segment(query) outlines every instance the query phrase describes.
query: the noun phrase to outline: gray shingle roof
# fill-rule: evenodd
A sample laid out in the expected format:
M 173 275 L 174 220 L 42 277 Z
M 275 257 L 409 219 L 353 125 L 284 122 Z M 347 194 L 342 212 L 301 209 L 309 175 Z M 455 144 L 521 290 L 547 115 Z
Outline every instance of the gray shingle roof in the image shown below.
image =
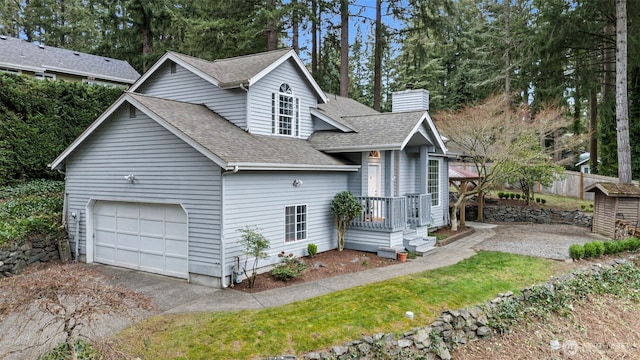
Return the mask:
M 328 100 L 326 104 L 318 104 L 318 110 L 322 113 L 334 120 L 350 128 L 354 127 L 344 118 L 348 116 L 367 115 L 380 114 L 373 109 L 350 98 L 339 96 L 332 94 L 326 93 Z
M 425 111 L 418 111 L 416 112 L 388 113 L 377 113 L 361 116 L 347 116 L 342 118 L 343 123 L 345 120 L 356 132 L 347 133 L 327 131 L 319 132 L 314 133 L 309 139 L 309 142 L 316 148 L 323 151 L 346 151 L 351 150 L 355 151 L 363 149 L 401 149 L 403 144 L 411 134 L 412 131 L 423 117 Z
M 347 163 L 314 149 L 309 142 L 301 139 L 251 134 L 243 130 L 203 105 L 199 105 L 151 97 L 133 93 L 127 93 L 135 100 L 193 140 L 214 154 L 230 166 L 238 164 L 251 164 L 309 166 L 343 166 Z
M 0 41 L 0 67 L 23 70 L 36 71 L 44 71 L 94 77 L 98 79 L 108 80 L 131 84 L 141 76 L 127 61 L 103 57 L 54 47 L 44 46 L 7 36 L 1 36 Z
M 170 53 L 175 56 L 206 74 L 214 78 L 220 82 L 221 87 L 225 87 L 236 86 L 240 84 L 246 84 L 249 80 L 283 56 L 292 50 L 285 48 L 261 53 L 212 61 L 205 60 L 178 53 L 172 52 Z

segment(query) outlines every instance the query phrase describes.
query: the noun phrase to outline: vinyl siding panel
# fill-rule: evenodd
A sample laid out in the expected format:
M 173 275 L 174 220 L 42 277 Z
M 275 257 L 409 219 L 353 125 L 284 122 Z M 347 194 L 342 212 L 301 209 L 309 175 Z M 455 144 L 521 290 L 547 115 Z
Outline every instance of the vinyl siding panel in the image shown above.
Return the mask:
M 379 247 L 398 247 L 402 245 L 403 241 L 403 231 L 389 232 L 380 232 L 355 229 L 349 229 L 345 237 L 345 248 L 363 251 L 376 252 Z
M 400 163 L 399 166 L 399 195 L 403 196 L 408 193 L 417 193 L 416 178 L 419 176 L 416 169 L 417 161 L 415 154 L 409 154 L 403 150 L 399 155 L 399 159 Z
M 314 130 L 313 123 L 309 110 L 310 107 L 317 107 L 317 100 L 314 92 L 295 65 L 290 60 L 285 62 L 265 76 L 256 83 L 250 86 L 249 91 L 249 124 L 250 132 L 255 134 L 272 135 L 272 94 L 277 93 L 282 83 L 287 83 L 292 89 L 294 98 L 300 98 L 300 137 L 305 139 L 309 137 Z
M 424 110 L 426 111 L 429 110 L 429 92 L 423 89 L 417 89 L 415 90 L 408 90 L 397 92 L 392 93 L 392 112 L 398 112 Z
M 337 248 L 337 237 L 333 216 L 330 210 L 330 204 L 335 194 L 346 189 L 348 174 L 340 172 L 245 172 L 241 171 L 235 174 L 226 175 L 224 179 L 224 232 L 226 261 L 229 272 L 237 255 L 243 258 L 242 247 L 238 244 L 241 234 L 238 230 L 246 226 L 255 227 L 270 241 L 269 258 L 261 262 L 261 266 L 273 264 L 279 261 L 277 255 L 280 251 L 291 252 L 297 256 L 305 256 L 308 243 L 317 244 L 319 252 Z M 307 239 L 293 242 L 285 242 L 285 206 L 307 205 Z M 292 186 L 294 179 L 301 179 L 304 183 L 299 187 Z
M 79 245 L 81 254 L 86 254 L 86 207 L 91 199 L 134 202 L 180 204 L 188 214 L 189 250 L 189 272 L 215 276 L 219 274 L 221 201 L 221 171 L 219 167 L 151 119 L 138 111 L 137 118 L 129 119 L 127 105 L 117 111 L 69 157 L 66 163 L 66 191 L 68 195 L 69 212 L 81 212 Z M 128 183 L 123 177 L 134 173 L 136 181 L 132 184 Z M 75 223 L 70 221 L 69 234 L 75 234 Z M 75 244 L 73 238 L 72 249 Z
M 163 65 L 145 83 L 138 88 L 136 92 L 141 94 L 197 104 L 204 104 L 208 107 L 235 124 L 240 127 L 246 129 L 246 101 L 247 97 L 245 91 L 241 89 L 221 89 L 198 76 L 180 65 L 176 65 L 176 72 L 172 74 L 171 69 L 170 60 Z

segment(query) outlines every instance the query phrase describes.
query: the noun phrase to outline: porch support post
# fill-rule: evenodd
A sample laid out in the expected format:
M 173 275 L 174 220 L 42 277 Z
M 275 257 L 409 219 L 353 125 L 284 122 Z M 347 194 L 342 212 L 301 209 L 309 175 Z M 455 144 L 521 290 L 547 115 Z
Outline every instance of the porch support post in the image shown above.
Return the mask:
M 368 152 L 362 152 L 361 157 L 361 163 L 362 165 L 360 170 L 362 175 L 361 178 L 361 192 L 360 196 L 368 196 L 368 165 L 369 161 Z
M 428 150 L 426 146 L 420 146 L 419 174 L 420 180 L 419 186 L 418 193 L 423 194 L 428 193 L 427 187 L 428 165 Z
M 385 169 L 384 196 L 388 197 L 399 196 L 399 195 L 393 193 L 395 188 L 394 184 L 397 180 L 394 175 L 395 164 L 394 151 L 392 150 L 388 150 L 384 152 Z

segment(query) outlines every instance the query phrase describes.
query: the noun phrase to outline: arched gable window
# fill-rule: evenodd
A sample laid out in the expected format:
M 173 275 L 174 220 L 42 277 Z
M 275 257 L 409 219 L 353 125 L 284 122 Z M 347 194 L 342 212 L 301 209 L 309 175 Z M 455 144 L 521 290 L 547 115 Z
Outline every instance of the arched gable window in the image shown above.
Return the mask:
M 280 135 L 293 136 L 299 136 L 299 98 L 295 98 L 291 87 L 286 82 L 280 85 L 278 93 L 272 93 L 272 133 Z

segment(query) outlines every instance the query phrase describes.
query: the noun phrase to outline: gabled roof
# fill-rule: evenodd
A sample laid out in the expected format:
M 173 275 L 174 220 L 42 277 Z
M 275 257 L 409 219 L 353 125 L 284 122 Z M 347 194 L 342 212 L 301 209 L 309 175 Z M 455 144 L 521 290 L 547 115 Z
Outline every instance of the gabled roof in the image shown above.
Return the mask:
M 606 195 L 610 197 L 640 197 L 640 187 L 636 184 L 628 184 L 608 182 L 601 182 L 590 185 L 585 188 L 585 191 L 590 192 L 594 192 L 597 190 L 601 191 Z
M 120 60 L 59 48 L 40 45 L 4 35 L 0 39 L 0 67 L 35 72 L 51 72 L 68 74 L 105 80 L 128 84 L 134 83 L 141 75 L 127 62 Z
M 233 124 L 205 106 L 182 102 L 151 97 L 133 93 L 125 93 L 61 154 L 50 166 L 57 169 L 70 154 L 94 132 L 124 103 L 130 103 L 224 169 L 230 170 L 237 166 L 242 170 L 282 169 L 354 171 L 359 166 L 348 164 L 313 148 L 307 141 L 300 139 L 250 134 Z
M 141 85 L 160 67 L 168 60 L 172 61 L 187 69 L 220 88 L 233 88 L 250 86 L 254 84 L 271 71 L 284 62 L 290 60 L 294 62 L 304 77 L 315 91 L 320 102 L 326 102 L 326 97 L 294 50 L 286 48 L 277 50 L 242 56 L 212 61 L 205 60 L 171 51 L 166 52 L 139 81 L 132 86 L 130 91 L 134 91 Z
M 390 113 L 376 113 L 360 116 L 342 116 L 341 121 L 350 125 L 355 131 L 346 133 L 342 132 L 326 131 L 316 132 L 309 138 L 309 142 L 316 148 L 329 153 L 344 152 L 353 152 L 369 150 L 402 150 L 414 140 L 422 144 L 431 144 L 446 154 L 447 150 L 438 132 L 432 122 L 427 112 L 421 111 L 414 112 Z M 425 125 L 427 133 L 423 133 L 423 125 Z

